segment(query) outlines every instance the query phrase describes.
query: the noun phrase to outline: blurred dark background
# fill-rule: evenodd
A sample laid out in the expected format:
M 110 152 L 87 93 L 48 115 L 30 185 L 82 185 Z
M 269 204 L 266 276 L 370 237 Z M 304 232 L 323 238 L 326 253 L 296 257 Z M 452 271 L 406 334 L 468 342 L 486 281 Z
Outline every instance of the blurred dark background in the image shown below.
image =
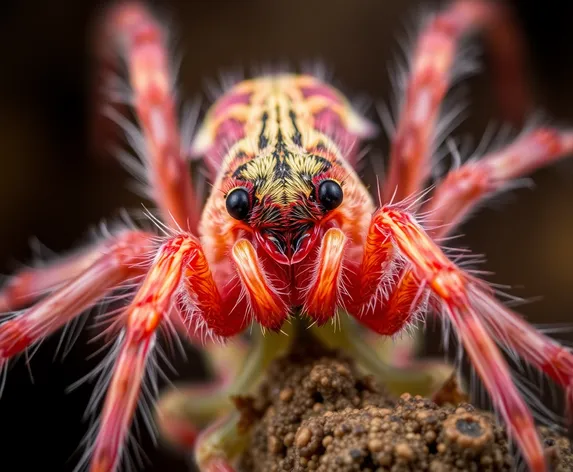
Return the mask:
M 33 235 L 54 252 L 65 250 L 81 242 L 88 228 L 103 218 L 114 217 L 121 207 L 140 209 L 140 198 L 126 190 L 127 174 L 101 150 L 90 145 L 91 90 L 95 63 L 93 25 L 105 3 L 98 1 L 6 1 L 0 9 L 0 212 L 0 271 L 6 275 L 31 258 L 30 239 Z M 332 69 L 343 90 L 381 101 L 391 97 L 387 67 L 397 49 L 396 38 L 406 20 L 425 2 L 380 0 L 172 1 L 154 2 L 157 9 L 173 28 L 178 53 L 184 53 L 180 76 L 181 97 L 205 96 L 205 80 L 216 78 L 220 72 L 240 66 L 286 60 L 294 64 L 319 58 Z M 496 273 L 492 280 L 513 286 L 512 294 L 524 297 L 542 297 L 520 309 L 533 323 L 571 322 L 573 313 L 573 162 L 565 163 L 535 173 L 536 188 L 515 191 L 465 224 L 463 244 L 487 256 L 486 268 Z M 73 454 L 87 429 L 82 417 L 90 391 L 89 385 L 67 395 L 64 388 L 94 367 L 99 358 L 84 360 L 93 349 L 85 344 L 89 336 L 84 334 L 64 362 L 52 358 L 58 339 L 45 341 L 31 362 L 32 381 L 22 358 L 11 370 L 0 406 L 0 471 L 72 470 L 80 455 Z M 560 124 L 573 126 L 573 2 L 517 0 L 511 2 L 526 37 L 530 75 L 537 104 Z M 472 114 L 463 128 L 479 139 L 488 123 L 498 115 L 487 72 L 469 81 Z M 141 445 L 150 459 L 145 471 L 186 471 L 185 461 L 162 448 L 156 448 L 144 435 Z M 196 360 L 186 364 L 179 362 L 181 375 L 190 376 L 197 372 Z M 374 149 L 385 150 L 384 139 L 374 142 Z M 430 338 L 430 350 L 438 344 L 435 338 Z

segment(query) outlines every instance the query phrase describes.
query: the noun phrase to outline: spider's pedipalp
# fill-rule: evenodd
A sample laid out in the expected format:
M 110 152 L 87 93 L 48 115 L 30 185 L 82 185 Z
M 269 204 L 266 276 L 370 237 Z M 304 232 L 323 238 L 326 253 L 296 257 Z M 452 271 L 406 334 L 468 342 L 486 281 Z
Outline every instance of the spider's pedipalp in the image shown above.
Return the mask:
M 238 276 L 246 293 L 245 293 L 249 307 L 255 320 L 265 328 L 274 330 L 279 329 L 289 314 L 289 309 L 280 292 L 280 289 L 272 284 L 263 267 L 252 244 L 248 240 L 244 239 L 236 242 L 231 251 L 231 256 L 235 264 Z
M 400 201 L 421 190 L 432 171 L 432 155 L 438 122 L 439 112 L 455 68 L 454 60 L 457 46 L 461 38 L 474 30 L 484 30 L 494 65 L 493 71 L 503 110 L 515 122 L 521 123 L 530 106 L 529 92 L 522 75 L 525 68 L 522 63 L 523 58 L 522 41 L 508 10 L 502 3 L 476 0 L 456 0 L 450 7 L 431 18 L 420 35 L 412 58 L 410 75 L 404 90 L 405 95 L 397 121 L 391 147 L 389 169 L 383 189 L 383 203 L 389 203 L 395 193 L 395 200 Z
M 342 278 L 344 257 L 347 244 L 347 238 L 343 232 L 337 228 L 332 228 L 327 231 L 323 237 L 316 266 L 312 271 L 312 276 L 308 284 L 303 312 L 310 317 L 320 325 L 333 317 L 341 303 L 344 285 Z

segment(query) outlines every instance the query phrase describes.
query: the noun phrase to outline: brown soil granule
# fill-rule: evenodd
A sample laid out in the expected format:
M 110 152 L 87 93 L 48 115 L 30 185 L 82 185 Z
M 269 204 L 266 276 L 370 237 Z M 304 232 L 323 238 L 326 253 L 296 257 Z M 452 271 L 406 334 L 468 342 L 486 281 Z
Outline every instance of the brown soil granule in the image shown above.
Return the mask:
M 478 410 L 468 403 L 440 406 L 425 398 L 405 394 L 394 400 L 370 377 L 360 374 L 351 359 L 335 351 L 329 351 L 316 343 L 305 343 L 286 357 L 275 361 L 268 370 L 266 379 L 255 397 L 241 397 L 236 403 L 242 414 L 243 427 L 252 434 L 249 448 L 241 458 L 239 470 L 244 472 L 315 471 L 389 471 L 394 472 L 417 471 L 441 472 L 484 471 L 508 471 L 516 468 L 504 429 L 497 425 L 492 415 Z M 541 427 L 546 453 L 553 472 L 573 471 L 573 457 L 569 440 Z

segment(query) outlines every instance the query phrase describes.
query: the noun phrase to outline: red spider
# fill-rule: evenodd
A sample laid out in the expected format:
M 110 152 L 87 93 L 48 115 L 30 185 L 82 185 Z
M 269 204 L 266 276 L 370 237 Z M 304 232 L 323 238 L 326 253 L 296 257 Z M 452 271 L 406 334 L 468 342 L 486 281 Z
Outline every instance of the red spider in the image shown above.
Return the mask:
M 100 472 L 117 470 L 160 327 L 169 327 L 193 342 L 207 338 L 224 339 L 239 335 L 254 322 L 278 334 L 289 317 L 306 320 L 319 335 L 365 359 L 354 321 L 383 336 L 393 336 L 428 311 L 450 322 L 532 472 L 548 470 L 531 412 L 515 387 L 507 364 L 497 345 L 513 351 L 565 388 L 569 407 L 573 402 L 573 354 L 523 320 L 494 297 L 493 289 L 452 262 L 438 242 L 452 232 L 478 202 L 505 188 L 512 180 L 573 151 L 573 133 L 552 129 L 537 129 L 523 135 L 512 144 L 477 160 L 470 160 L 445 175 L 425 201 L 432 162 L 432 147 L 442 101 L 448 87 L 457 43 L 469 30 L 486 29 L 497 47 L 502 88 L 511 104 L 520 97 L 518 56 L 502 6 L 477 0 L 459 0 L 427 22 L 414 50 L 410 74 L 391 145 L 389 172 L 380 182 L 380 205 L 376 205 L 354 170 L 360 140 L 372 136 L 373 129 L 338 91 L 313 76 L 280 74 L 265 76 L 236 84 L 213 105 L 196 137 L 190 153 L 205 157 L 213 187 L 205 208 L 201 213 L 177 125 L 164 31 L 141 4 L 125 3 L 111 11 L 109 30 L 127 61 L 135 108 L 146 146 L 143 153 L 148 182 L 163 219 L 164 236 L 137 229 L 125 229 L 78 254 L 50 266 L 28 270 L 13 276 L 0 295 L 0 308 L 5 312 L 32 305 L 0 324 L 0 364 L 5 367 L 9 359 L 59 329 L 111 293 L 137 285 L 135 296 L 105 332 L 116 337 L 115 360 L 90 461 L 90 470 Z M 196 443 L 196 460 L 203 471 L 230 471 L 240 444 L 235 412 L 196 437 L 195 431 L 164 416 L 165 432 Z M 231 389 L 247 388 L 282 347 L 281 335 L 258 336 L 245 371 L 236 380 Z M 343 333 L 336 333 L 327 323 L 343 312 Z M 401 375 L 380 365 L 386 379 Z

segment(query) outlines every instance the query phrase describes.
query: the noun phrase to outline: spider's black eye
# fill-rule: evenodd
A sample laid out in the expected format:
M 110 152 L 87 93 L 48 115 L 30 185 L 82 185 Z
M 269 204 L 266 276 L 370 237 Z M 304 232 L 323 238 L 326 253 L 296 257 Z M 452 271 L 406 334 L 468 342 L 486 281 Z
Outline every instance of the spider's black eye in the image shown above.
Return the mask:
M 318 198 L 322 206 L 328 211 L 332 210 L 336 208 L 342 203 L 343 199 L 343 192 L 341 186 L 336 182 L 332 180 L 325 180 L 320 183 L 318 190 Z
M 247 190 L 243 188 L 236 188 L 229 193 L 226 198 L 226 208 L 230 216 L 238 220 L 244 220 L 248 215 L 250 208 L 249 195 Z

